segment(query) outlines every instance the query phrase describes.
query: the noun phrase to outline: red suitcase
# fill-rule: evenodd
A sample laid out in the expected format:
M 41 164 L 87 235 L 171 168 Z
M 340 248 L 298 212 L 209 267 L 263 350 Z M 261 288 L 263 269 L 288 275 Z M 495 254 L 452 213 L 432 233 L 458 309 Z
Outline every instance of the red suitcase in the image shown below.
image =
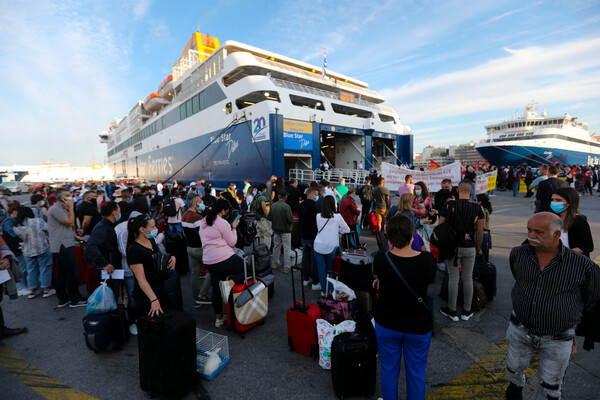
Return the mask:
M 292 284 L 294 305 L 287 310 L 288 343 L 290 347 L 290 351 L 294 350 L 300 353 L 316 358 L 318 355 L 319 350 L 316 327 L 316 320 L 321 318 L 321 311 L 319 307 L 315 305 L 306 303 L 305 300 L 304 289 L 301 282 L 302 292 L 302 302 L 296 302 L 295 288 L 293 276 L 294 269 L 301 270 L 301 268 L 294 266 L 292 269 Z
M 226 308 L 227 323 L 228 327 L 234 331 L 241 332 L 241 338 L 245 338 L 245 332 L 260 324 L 264 324 L 265 317 L 253 323 L 246 325 L 242 324 L 236 319 L 235 308 L 234 294 L 241 293 L 246 289 L 246 285 L 242 283 L 234 286 L 233 287 L 229 295 L 228 301 L 225 308 Z M 250 256 L 252 263 L 253 275 L 253 279 L 248 279 L 247 284 L 249 286 L 253 285 L 256 278 L 253 255 Z M 246 258 L 244 258 L 244 266 L 246 269 Z
M 369 229 L 371 232 L 375 232 L 377 229 L 377 217 L 374 212 L 370 212 L 369 217 Z

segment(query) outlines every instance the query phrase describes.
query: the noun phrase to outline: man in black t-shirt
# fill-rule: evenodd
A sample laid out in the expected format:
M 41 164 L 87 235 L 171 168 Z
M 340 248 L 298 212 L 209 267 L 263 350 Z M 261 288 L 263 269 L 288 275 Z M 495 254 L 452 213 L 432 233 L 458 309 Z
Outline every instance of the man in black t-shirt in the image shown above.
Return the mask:
M 443 207 L 447 200 L 451 199 L 455 200 L 459 198 L 458 192 L 458 188 L 452 186 L 452 180 L 447 178 L 442 180 L 441 185 L 441 190 L 437 191 L 434 197 L 434 209 L 441 213 Z
M 460 267 L 462 267 L 462 275 L 464 304 L 460 318 L 466 321 L 472 317 L 471 306 L 473 291 L 472 273 L 476 256 L 482 255 L 481 246 L 483 239 L 484 212 L 482 206 L 469 200 L 472 195 L 472 185 L 470 181 L 464 180 L 460 182 L 458 191 L 459 199 L 446 201 L 440 214 L 440 224 L 447 222 L 452 226 L 456 233 L 457 249 L 455 257 L 444 261 L 449 275 L 448 294 L 448 307 L 439 308 L 441 313 L 454 321 L 458 321 L 459 317 L 456 311 L 456 305 L 458 294 L 458 284 L 461 277 Z
M 371 179 L 368 175 L 365 179 L 365 185 L 361 188 L 359 192 L 359 196 L 361 201 L 362 214 L 361 219 L 361 228 L 366 230 L 368 227 L 368 220 L 373 200 L 373 188 L 371 185 Z
M 302 264 L 303 285 L 308 286 L 312 281 L 312 286 L 313 290 L 321 290 L 316 262 L 313 249 L 317 231 L 316 217 L 317 215 L 316 200 L 319 194 L 318 188 L 309 188 L 306 193 L 307 199 L 301 203 L 298 208 L 298 219 L 300 227 L 303 253 Z
M 84 193 L 81 204 L 77 208 L 77 217 L 79 224 L 79 234 L 83 236 L 86 235 L 90 235 L 93 229 L 96 225 L 102 219 L 95 203 L 97 196 L 92 190 Z
M 292 178 L 289 185 L 285 189 L 288 194 L 288 197 L 286 202 L 290 207 L 293 212 L 298 212 L 299 201 L 301 196 L 300 192 L 298 189 L 298 182 L 296 179 Z

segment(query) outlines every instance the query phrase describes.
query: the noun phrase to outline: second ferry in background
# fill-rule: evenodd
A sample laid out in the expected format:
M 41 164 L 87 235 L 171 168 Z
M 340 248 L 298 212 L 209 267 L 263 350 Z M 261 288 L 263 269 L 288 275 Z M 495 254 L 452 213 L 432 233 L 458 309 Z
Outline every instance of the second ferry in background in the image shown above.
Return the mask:
M 525 109 L 524 114 L 513 119 L 496 124 L 485 126 L 490 139 L 476 145 L 476 149 L 483 158 L 488 160 L 491 165 L 502 166 L 515 166 L 526 165 L 537 167 L 543 164 L 551 164 L 555 162 L 562 165 L 594 165 L 600 163 L 600 139 L 588 133 L 588 124 L 578 121 L 578 118 L 566 114 L 562 116 L 548 116 L 545 111 L 540 113 L 536 108 L 536 103 L 532 102 Z
M 185 182 L 205 177 L 216 187 L 224 187 L 230 182 L 240 182 L 247 177 L 252 182 L 264 182 L 273 174 L 286 178 L 290 169 L 316 170 L 326 160 L 333 168 L 353 170 L 378 166 L 383 162 L 412 164 L 413 136 L 409 128 L 403 125 L 394 110 L 382 104 L 385 100 L 365 83 L 331 71 L 321 68 L 274 53 L 233 41 L 220 45 L 217 38 L 195 32 L 172 69 L 172 73 L 159 86 L 157 92 L 149 94 L 144 102 L 140 101 L 123 117 L 111 123 L 109 129 L 100 135 L 101 141 L 108 145 L 107 163 L 116 175 L 138 176 L 153 180 L 177 179 Z

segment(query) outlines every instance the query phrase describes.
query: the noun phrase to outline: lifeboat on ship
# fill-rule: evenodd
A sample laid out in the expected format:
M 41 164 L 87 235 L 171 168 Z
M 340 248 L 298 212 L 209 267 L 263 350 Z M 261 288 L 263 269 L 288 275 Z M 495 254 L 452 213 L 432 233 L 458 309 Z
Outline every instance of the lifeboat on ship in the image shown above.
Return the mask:
M 173 84 L 172 79 L 172 75 L 168 75 L 159 86 L 158 89 L 158 94 L 165 100 L 170 102 L 172 99 Z
M 164 105 L 168 104 L 168 102 L 161 97 L 159 93 L 151 93 L 146 99 L 143 104 L 144 109 L 152 113 L 158 111 L 164 107 Z

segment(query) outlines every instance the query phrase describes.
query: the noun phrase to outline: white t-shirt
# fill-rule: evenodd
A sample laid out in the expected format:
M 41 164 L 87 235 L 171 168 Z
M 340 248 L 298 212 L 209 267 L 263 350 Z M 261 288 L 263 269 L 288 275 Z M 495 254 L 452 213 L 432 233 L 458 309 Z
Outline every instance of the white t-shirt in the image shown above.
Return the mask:
M 339 234 L 349 233 L 350 229 L 339 212 L 334 214 L 333 218 L 328 219 L 322 217 L 320 213 L 316 215 L 317 225 L 317 230 L 318 232 L 314 242 L 314 251 L 315 251 L 321 254 L 329 254 L 335 250 L 339 245 Z
M 335 195 L 332 189 L 327 187 L 325 187 L 324 190 L 325 190 L 324 193 L 324 197 L 329 196 L 335 197 Z
M 156 185 L 157 191 L 162 197 L 163 185 L 161 183 L 159 183 Z
M 181 221 L 184 211 L 185 206 L 185 202 L 180 198 L 175 198 L 175 204 L 177 212 L 176 216 L 172 216 L 168 217 L 168 223 L 172 224 L 177 223 L 181 223 Z

